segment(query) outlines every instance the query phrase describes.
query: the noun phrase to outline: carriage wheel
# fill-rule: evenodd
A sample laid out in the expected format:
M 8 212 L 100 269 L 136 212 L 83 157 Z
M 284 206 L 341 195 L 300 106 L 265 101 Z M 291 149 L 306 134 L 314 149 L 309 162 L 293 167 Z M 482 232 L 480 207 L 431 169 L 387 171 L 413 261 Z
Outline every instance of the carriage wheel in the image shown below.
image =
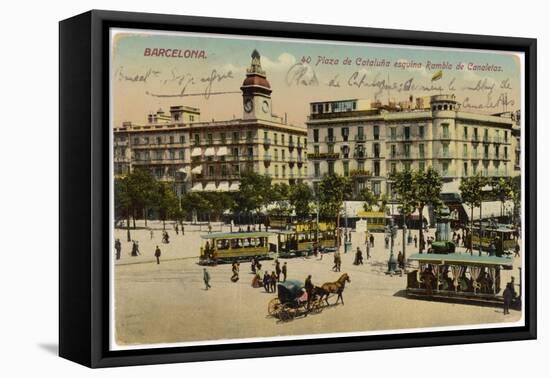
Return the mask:
M 313 314 L 318 314 L 322 312 L 322 304 L 320 299 L 318 299 L 313 301 L 312 301 L 310 305 L 310 312 Z
M 279 311 L 281 307 L 281 304 L 279 299 L 277 298 L 273 298 L 268 304 L 268 314 L 272 316 L 275 316 Z
M 285 305 L 282 305 L 282 306 L 279 313 L 279 319 L 283 322 L 287 322 L 292 321 L 295 317 L 295 313 L 293 309 Z

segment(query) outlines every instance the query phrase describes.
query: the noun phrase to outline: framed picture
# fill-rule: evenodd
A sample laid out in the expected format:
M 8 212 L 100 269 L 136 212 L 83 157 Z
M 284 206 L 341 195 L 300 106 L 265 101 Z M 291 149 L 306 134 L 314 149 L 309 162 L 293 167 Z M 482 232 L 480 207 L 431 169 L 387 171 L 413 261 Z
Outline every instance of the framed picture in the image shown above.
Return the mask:
M 102 11 L 92 11 L 60 22 L 60 356 L 91 367 L 162 363 L 530 339 L 536 338 L 536 43 L 533 39 Z

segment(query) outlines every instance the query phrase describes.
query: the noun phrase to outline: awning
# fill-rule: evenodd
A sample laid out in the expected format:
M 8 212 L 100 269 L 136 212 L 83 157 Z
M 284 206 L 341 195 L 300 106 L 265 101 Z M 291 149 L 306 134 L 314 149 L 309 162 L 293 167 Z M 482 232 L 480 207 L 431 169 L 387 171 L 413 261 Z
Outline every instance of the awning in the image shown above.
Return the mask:
M 215 182 L 208 182 L 205 187 L 204 190 L 205 191 L 216 191 L 216 187 Z
M 195 167 L 190 171 L 194 174 L 201 174 L 202 172 L 202 165 L 199 165 Z
M 199 192 L 203 190 L 202 185 L 201 183 L 195 183 L 192 188 L 191 191 L 194 192 Z
M 216 154 L 216 156 L 226 156 L 228 153 L 227 147 L 225 146 L 223 146 L 219 148 Z
M 229 191 L 229 182 L 227 181 L 223 181 L 219 183 L 218 187 L 218 191 Z
M 178 172 L 181 173 L 187 173 L 187 172 L 186 168 L 183 168 L 183 167 L 179 169 Z
M 208 157 L 209 156 L 213 156 L 215 155 L 215 151 L 214 147 L 208 147 L 205 151 L 204 156 Z
M 240 187 L 240 183 L 238 182 L 232 182 L 230 185 L 229 190 L 232 191 L 238 191 Z
M 198 147 L 197 147 L 193 149 L 191 155 L 192 157 L 196 157 L 201 155 L 202 153 L 202 149 Z

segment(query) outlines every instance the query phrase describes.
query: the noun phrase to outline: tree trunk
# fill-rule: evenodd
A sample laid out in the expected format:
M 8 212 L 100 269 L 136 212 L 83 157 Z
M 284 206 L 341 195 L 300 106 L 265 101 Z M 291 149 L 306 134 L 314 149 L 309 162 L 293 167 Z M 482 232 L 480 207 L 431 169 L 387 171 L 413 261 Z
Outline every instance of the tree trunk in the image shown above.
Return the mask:
M 131 241 L 130 226 L 130 211 L 128 208 L 126 214 L 127 215 L 126 220 L 127 237 L 127 241 L 129 242 Z
M 419 208 L 419 221 L 420 219 L 419 226 L 419 246 L 418 244 L 419 249 L 419 253 L 422 253 L 422 243 L 421 241 L 423 237 L 423 217 L 422 215 L 424 206 L 420 207 Z
M 148 219 L 147 212 L 147 207 L 144 207 L 144 215 L 145 227 L 147 227 L 147 217 Z
M 471 207 L 471 211 L 470 228 L 470 236 L 469 247 L 471 255 L 473 256 L 473 220 L 474 210 L 474 206 L 472 203 Z
M 167 230 L 166 229 L 165 218 L 162 219 L 163 223 L 163 231 Z
M 133 228 L 135 231 L 136 227 L 136 211 L 134 208 L 133 215 Z
M 480 238 L 479 247 L 479 256 L 481 256 L 482 252 L 482 203 L 480 200 L 480 217 L 479 234 L 479 240 Z

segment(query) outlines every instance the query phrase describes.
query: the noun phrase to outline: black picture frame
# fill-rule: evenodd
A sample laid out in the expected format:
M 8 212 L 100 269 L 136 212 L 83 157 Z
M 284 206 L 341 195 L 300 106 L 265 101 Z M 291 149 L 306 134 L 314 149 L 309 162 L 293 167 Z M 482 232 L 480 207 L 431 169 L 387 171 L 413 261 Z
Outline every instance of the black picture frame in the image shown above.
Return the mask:
M 537 334 L 536 301 L 536 268 L 537 264 L 536 227 L 537 200 L 536 195 L 536 39 L 336 26 L 153 14 L 119 12 L 94 10 L 60 22 L 59 85 L 60 144 L 59 241 L 59 353 L 61 357 L 92 367 L 166 363 L 335 352 L 535 339 Z M 525 327 L 493 328 L 459 331 L 449 331 L 268 342 L 114 351 L 109 351 L 109 261 L 105 251 L 109 250 L 109 122 L 109 31 L 111 27 L 296 38 L 383 43 L 391 44 L 517 51 L 525 54 L 525 162 L 525 278 Z

